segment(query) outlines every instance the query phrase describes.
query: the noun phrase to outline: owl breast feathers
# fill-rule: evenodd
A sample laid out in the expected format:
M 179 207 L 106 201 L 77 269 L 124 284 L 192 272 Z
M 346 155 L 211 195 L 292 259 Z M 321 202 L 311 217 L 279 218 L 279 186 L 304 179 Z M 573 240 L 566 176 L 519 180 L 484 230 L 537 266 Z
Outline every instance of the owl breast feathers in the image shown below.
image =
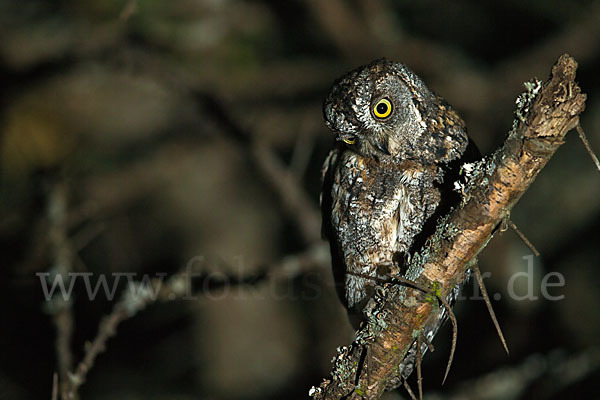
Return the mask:
M 323 219 L 323 233 L 330 243 L 334 276 L 339 296 L 348 310 L 351 321 L 356 328 L 363 319 L 362 310 L 374 291 L 377 281 L 402 273 L 405 261 L 413 251 L 417 250 L 434 230 L 437 219 L 461 199 L 452 189 L 453 183 L 457 178 L 460 165 L 475 158 L 478 153 L 467 136 L 463 122 L 456 112 L 440 97 L 429 90 L 419 77 L 402 64 L 379 60 L 350 72 L 335 83 L 324 104 L 324 115 L 327 126 L 335 133 L 337 142 L 323 165 L 323 190 L 321 200 Z

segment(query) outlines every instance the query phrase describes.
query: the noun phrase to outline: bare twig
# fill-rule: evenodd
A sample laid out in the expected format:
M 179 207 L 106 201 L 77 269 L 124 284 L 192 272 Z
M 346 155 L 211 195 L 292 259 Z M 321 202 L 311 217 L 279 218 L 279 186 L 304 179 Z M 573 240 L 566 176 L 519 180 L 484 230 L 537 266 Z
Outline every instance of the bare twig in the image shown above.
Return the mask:
M 500 326 L 498 322 L 490 300 L 478 265 L 476 264 L 471 268 L 474 273 L 479 286 L 487 308 L 498 335 L 507 354 L 509 354 L 509 350 L 507 344 Z
M 564 140 L 566 133 L 577 125 L 579 114 L 584 110 L 586 98 L 574 81 L 577 64 L 570 56 L 562 55 L 552 70 L 551 79 L 543 85 L 539 82 L 528 84 L 527 92 L 521 96 L 514 125 L 503 146 L 491 156 L 476 164 L 473 173 L 469 175 L 464 202 L 438 225 L 436 232 L 422 249 L 413 256 L 408 266 L 407 276 L 416 276 L 415 281 L 428 288 L 436 284 L 441 288 L 441 297 L 445 299 L 464 278 L 466 271 L 519 199 Z M 414 343 L 414 334 L 422 329 L 437 312 L 431 302 L 424 302 L 404 286 L 397 286 L 386 291 L 386 301 L 378 303 L 374 312 L 381 313 L 385 328 L 372 337 L 372 339 L 354 343 L 336 360 L 331 379 L 325 380 L 319 387 L 310 390 L 314 399 L 359 399 L 377 399 L 394 377 L 398 367 Z M 353 367 L 365 348 L 369 348 L 372 360 L 369 375 L 365 374 Z
M 428 348 L 429 351 L 431 352 L 435 351 L 435 347 L 433 345 L 427 338 L 423 333 L 420 334 L 422 342 L 426 344 Z
M 97 357 L 106 350 L 106 342 L 116 334 L 117 329 L 121 322 L 132 317 L 156 301 L 170 301 L 180 299 L 191 295 L 195 292 L 191 286 L 192 280 L 198 280 L 203 283 L 198 286 L 207 291 L 214 288 L 205 284 L 205 280 L 210 279 L 210 274 L 197 274 L 193 271 L 187 270 L 187 266 L 172 276 L 163 286 L 161 279 L 155 279 L 149 282 L 137 282 L 125 289 L 119 301 L 114 306 L 112 311 L 100 321 L 97 335 L 86 347 L 84 356 L 73 373 L 69 373 L 63 400 L 70 400 L 76 398 L 78 388 L 84 383 L 88 373 L 93 366 Z M 233 285 L 255 284 L 263 280 L 269 279 L 276 280 L 284 279 L 288 280 L 316 268 L 321 269 L 324 264 L 329 264 L 329 251 L 325 243 L 319 242 L 297 254 L 287 256 L 278 262 L 262 267 L 257 274 L 245 277 L 233 276 L 223 277 L 224 284 Z
M 314 132 L 309 135 L 298 135 L 294 146 L 289 168 L 297 180 L 301 180 L 309 164 L 310 158 L 316 144 L 316 138 Z
M 421 339 L 423 335 L 419 335 L 417 339 L 417 344 L 415 360 L 416 359 L 417 380 L 418 386 L 419 400 L 423 399 L 422 376 L 422 371 L 421 367 L 422 361 L 422 353 L 421 349 L 422 339 Z
M 411 398 L 411 400 L 417 400 L 417 398 L 412 390 L 409 385 L 406 379 L 403 379 L 403 385 L 405 389 Z
M 116 334 L 116 329 L 120 322 L 131 316 L 120 301 L 113 309 L 111 313 L 101 321 L 96 338 L 87 346 L 83 360 L 78 365 L 74 373 L 69 375 L 69 381 L 68 390 L 65 397 L 64 395 L 62 400 L 70 400 L 76 398 L 77 390 L 84 382 L 88 372 L 92 367 L 97 356 L 105 350 L 107 340 Z
M 51 399 L 54 400 L 58 400 L 58 375 L 56 372 L 53 374 L 52 393 Z
M 446 300 L 442 297 L 440 297 L 440 300 L 444 306 L 447 312 L 452 325 L 452 338 L 450 354 L 449 358 L 443 379 L 442 384 L 444 384 L 450 371 L 454 356 L 455 351 L 456 349 L 457 339 L 458 325 L 456 317 L 451 307 Z
M 600 162 L 597 157 L 596 155 L 591 148 L 584 131 L 580 124 L 578 123 L 576 127 L 576 129 L 580 138 L 593 161 L 599 172 L 600 170 Z
M 435 393 L 434 398 L 439 399 L 457 400 L 467 398 L 475 400 L 517 398 L 530 397 L 532 387 L 536 387 L 536 398 L 550 398 L 582 380 L 594 376 L 600 368 L 600 348 L 592 346 L 576 354 L 568 354 L 563 350 L 554 350 L 546 354 L 534 354 L 529 356 L 521 363 L 507 367 L 498 368 L 491 372 L 462 383 L 457 390 L 450 393 Z
M 155 301 L 161 288 L 161 280 L 153 280 L 149 286 L 144 282 L 132 284 L 124 291 L 119 302 L 115 304 L 111 313 L 103 318 L 100 322 L 97 335 L 91 343 L 86 347 L 84 356 L 77 366 L 74 372 L 69 374 L 66 393 L 63 396 L 63 400 L 71 400 L 76 398 L 78 389 L 84 382 L 98 355 L 105 351 L 107 341 L 116 334 L 117 328 L 122 321 L 132 317 L 147 306 Z
M 377 41 L 373 41 L 369 31 L 363 20 L 350 3 L 339 0 L 322 1 L 318 0 L 309 0 L 305 4 L 332 41 L 347 57 L 364 57 L 371 58 L 371 55 L 377 51 L 372 47 L 377 45 Z
M 282 206 L 287 215 L 295 222 L 306 243 L 310 244 L 320 240 L 320 230 L 321 220 L 315 201 L 311 201 L 307 193 L 287 166 L 283 164 L 274 152 L 264 144 L 256 140 L 253 135 L 232 119 L 230 115 L 219 100 L 213 96 L 206 93 L 196 92 L 195 97 L 199 105 L 209 110 L 212 117 L 221 128 L 224 134 L 233 139 L 240 147 L 244 154 L 250 154 L 252 160 L 257 169 L 269 183 L 281 200 Z
M 53 184 L 49 192 L 47 204 L 47 214 L 49 226 L 48 237 L 52 255 L 52 264 L 50 276 L 60 276 L 68 285 L 69 274 L 72 270 L 73 260 L 73 254 L 68 235 L 67 217 L 68 211 L 68 189 L 66 183 L 60 182 Z M 59 381 L 61 388 L 60 393 L 65 393 L 68 374 L 73 364 L 73 357 L 71 349 L 71 343 L 74 324 L 71 299 L 64 299 L 56 293 L 46 306 L 52 317 L 56 330 L 55 348 L 57 357 Z
M 526 236 L 520 231 L 516 225 L 512 220 L 509 219 L 506 221 L 508 225 L 530 249 L 536 257 L 539 257 L 540 255 L 539 251 L 536 248 Z
M 171 278 L 168 284 L 160 288 L 159 299 L 167 299 L 172 300 L 182 297 L 182 293 L 171 294 L 170 287 L 188 287 L 189 295 L 208 293 L 220 289 L 224 286 L 236 287 L 251 286 L 257 286 L 263 282 L 269 281 L 271 282 L 288 281 L 300 276 L 315 271 L 323 270 L 330 265 L 329 247 L 324 242 L 318 242 L 298 253 L 288 255 L 276 262 L 257 266 L 251 269 L 254 273 L 237 275 L 232 273 L 227 274 L 220 271 L 216 274 L 214 270 L 209 269 L 207 265 L 201 263 L 198 267 L 193 268 L 186 266 Z
M 321 222 L 318 211 L 315 206 L 316 202 L 311 201 L 305 191 L 291 172 L 266 145 L 256 144 L 253 149 L 253 158 L 260 171 L 268 180 L 279 196 L 287 214 L 295 221 L 307 243 L 311 243 L 320 240 L 320 228 Z
M 65 306 L 53 314 L 53 320 L 56 330 L 55 348 L 56 350 L 58 367 L 60 378 L 61 392 L 64 392 L 65 383 L 68 379 L 68 375 L 73 363 L 73 358 L 71 350 L 71 342 L 74 324 L 73 319 L 71 305 Z
M 128 20 L 134 15 L 137 13 L 138 9 L 138 5 L 137 0 L 128 0 L 124 7 L 119 15 L 119 20 L 124 22 Z

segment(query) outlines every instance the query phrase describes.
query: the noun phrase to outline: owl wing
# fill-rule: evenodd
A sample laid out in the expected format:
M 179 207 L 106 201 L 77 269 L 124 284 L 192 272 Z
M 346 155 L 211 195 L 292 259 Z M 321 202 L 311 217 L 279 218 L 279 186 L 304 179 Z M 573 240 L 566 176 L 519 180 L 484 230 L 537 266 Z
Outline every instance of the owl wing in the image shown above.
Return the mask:
M 321 169 L 321 173 L 322 191 L 320 195 L 320 203 L 322 219 L 321 234 L 323 239 L 329 240 L 332 236 L 332 229 L 330 216 L 331 216 L 333 200 L 332 199 L 332 191 L 333 187 L 335 166 L 337 163 L 339 156 L 339 149 L 335 148 L 329 153 L 324 162 Z
M 323 236 L 329 240 L 332 259 L 332 268 L 338 295 L 351 316 L 358 313 L 368 299 L 375 285 L 375 281 L 355 275 L 360 274 L 383 277 L 389 275 L 382 270 L 392 263 L 397 240 L 398 210 L 400 201 L 406 200 L 398 171 L 390 168 L 380 166 L 378 162 L 366 160 L 353 152 L 339 148 L 332 150 L 323 166 L 323 188 L 321 199 Z
M 323 238 L 329 241 L 332 261 L 332 269 L 334 277 L 336 292 L 341 302 L 346 306 L 347 302 L 344 285 L 345 275 L 345 266 L 343 252 L 339 241 L 334 231 L 331 220 L 333 211 L 333 196 L 339 189 L 339 184 L 335 182 L 335 176 L 338 162 L 342 151 L 336 146 L 328 155 L 322 167 L 321 173 L 322 177 L 322 190 L 320 200 L 322 215 L 322 222 L 321 233 Z

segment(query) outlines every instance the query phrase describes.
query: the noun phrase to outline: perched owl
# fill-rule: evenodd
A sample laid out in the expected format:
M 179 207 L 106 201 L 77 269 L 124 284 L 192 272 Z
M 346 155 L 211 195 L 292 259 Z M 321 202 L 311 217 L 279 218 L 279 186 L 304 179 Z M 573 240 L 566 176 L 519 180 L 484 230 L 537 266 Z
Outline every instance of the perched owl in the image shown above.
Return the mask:
M 336 134 L 337 142 L 323 165 L 323 190 L 321 200 L 323 220 L 323 233 L 330 243 L 334 276 L 339 296 L 346 307 L 355 329 L 364 320 L 363 309 L 373 293 L 377 282 L 364 275 L 385 279 L 396 274 L 403 275 L 406 261 L 434 231 L 437 220 L 461 199 L 452 189 L 462 163 L 473 160 L 479 155 L 466 133 L 464 123 L 455 111 L 440 97 L 428 89 L 419 77 L 402 64 L 381 59 L 352 71 L 335 82 L 324 104 L 324 115 L 327 126 Z M 443 319 L 441 315 L 438 325 L 430 328 L 430 333 L 435 334 Z

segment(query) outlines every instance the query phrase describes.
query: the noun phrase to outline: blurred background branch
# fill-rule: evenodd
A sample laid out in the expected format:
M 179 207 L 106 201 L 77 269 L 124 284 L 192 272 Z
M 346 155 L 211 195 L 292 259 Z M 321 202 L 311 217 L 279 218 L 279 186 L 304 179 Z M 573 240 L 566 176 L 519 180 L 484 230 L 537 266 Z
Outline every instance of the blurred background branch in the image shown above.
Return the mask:
M 47 236 L 50 243 L 52 264 L 50 277 L 60 276 L 65 286 L 70 286 L 70 274 L 73 270 L 73 252 L 69 238 L 67 221 L 68 217 L 68 189 L 66 183 L 60 181 L 53 184 L 49 189 L 47 204 L 47 216 L 49 229 Z M 55 347 L 56 351 L 58 375 L 62 394 L 66 394 L 66 383 L 73 364 L 73 357 L 71 349 L 71 343 L 74 325 L 72 307 L 72 300 L 63 298 L 58 293 L 46 303 L 47 311 L 51 314 L 56 331 Z
M 103 316 L 110 315 L 120 298 L 108 299 L 101 287 L 92 301 L 80 274 L 74 282 L 67 314 L 50 312 L 38 274 L 54 272 L 60 248 L 70 261 L 65 273 L 88 274 L 93 289 L 102 275 L 117 295 L 127 289 L 124 277 L 113 287 L 117 274 L 134 273 L 134 281 L 165 274 L 165 284 L 191 263 L 201 275 L 193 279 L 194 299 L 169 301 L 168 294 L 135 318 L 125 318 L 79 389 L 82 398 L 174 398 L 255 399 L 306 398 L 308 388 L 328 372 L 336 347 L 351 340 L 353 334 L 336 296 L 329 270 L 327 246 L 320 239 L 318 206 L 321 164 L 334 139 L 322 122 L 321 103 L 335 77 L 380 56 L 404 62 L 458 110 L 484 154 L 502 144 L 521 83 L 531 76 L 546 77 L 546 66 L 566 51 L 579 61 L 578 84 L 589 94 L 588 111 L 581 121 L 593 150 L 600 147 L 599 77 L 600 5 L 597 1 L 499 2 L 487 5 L 472 1 L 368 1 L 174 0 L 58 2 L 0 0 L 0 231 L 3 259 L 3 327 L 0 333 L 0 398 L 35 399 L 51 394 L 53 371 L 59 371 L 59 381 L 85 357 Z M 446 384 L 448 393 L 459 393 L 465 381 L 525 362 L 531 354 L 546 354 L 559 347 L 571 358 L 598 344 L 600 316 L 580 313 L 600 300 L 597 244 L 600 239 L 600 191 L 595 170 L 577 140 L 570 136 L 510 217 L 541 252 L 530 274 L 538 295 L 540 282 L 548 272 L 560 272 L 565 278 L 562 301 L 516 301 L 507 294 L 507 283 L 513 274 L 529 270 L 523 256 L 531 253 L 515 235 L 499 235 L 480 257 L 481 270 L 492 273 L 486 282 L 511 348 L 511 359 L 504 356 L 481 301 L 461 301 L 455 309 L 462 328 L 452 374 Z M 581 377 L 549 394 L 540 383 L 528 382 L 515 398 L 583 397 L 595 384 L 598 370 L 590 367 Z M 435 378 L 445 363 L 446 345 L 441 338 L 424 361 L 425 394 L 441 390 Z M 52 222 L 49 211 L 53 190 L 65 191 L 64 216 Z M 514 288 L 519 294 L 528 291 L 525 278 Z M 60 240 L 52 233 L 60 226 Z

